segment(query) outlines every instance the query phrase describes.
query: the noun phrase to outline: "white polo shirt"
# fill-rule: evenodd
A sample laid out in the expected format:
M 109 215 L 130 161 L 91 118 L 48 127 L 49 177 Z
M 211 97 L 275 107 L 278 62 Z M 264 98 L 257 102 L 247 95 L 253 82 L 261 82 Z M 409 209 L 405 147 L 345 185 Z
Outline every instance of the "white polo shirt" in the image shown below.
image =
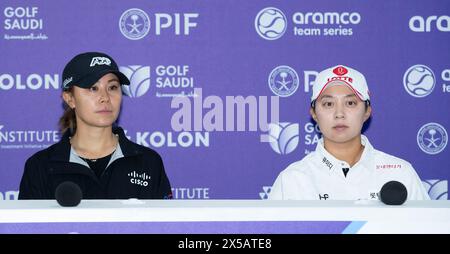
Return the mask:
M 325 150 L 323 142 L 323 138 L 319 140 L 315 151 L 309 154 L 301 160 L 291 164 L 279 174 L 273 186 L 269 195 L 269 199 L 276 200 L 377 200 L 379 191 L 384 184 L 393 180 L 401 182 L 406 186 L 408 194 L 407 200 L 428 200 L 430 199 L 419 177 L 410 163 L 404 160 L 374 149 L 366 137 L 361 134 L 361 143 L 365 147 L 359 161 L 351 168 L 347 162 L 337 159 Z M 343 167 L 349 169 L 346 176 L 343 171 Z

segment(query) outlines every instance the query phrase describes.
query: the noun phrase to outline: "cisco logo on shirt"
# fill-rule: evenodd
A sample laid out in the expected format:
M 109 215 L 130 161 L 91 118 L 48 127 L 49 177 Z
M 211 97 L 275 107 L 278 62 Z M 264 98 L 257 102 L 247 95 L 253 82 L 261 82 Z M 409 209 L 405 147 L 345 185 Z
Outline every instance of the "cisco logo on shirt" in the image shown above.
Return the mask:
M 127 174 L 130 178 L 130 183 L 133 184 L 145 187 L 147 187 L 151 178 L 151 176 L 147 175 L 145 172 L 141 174 L 136 173 L 136 171 L 134 171 Z

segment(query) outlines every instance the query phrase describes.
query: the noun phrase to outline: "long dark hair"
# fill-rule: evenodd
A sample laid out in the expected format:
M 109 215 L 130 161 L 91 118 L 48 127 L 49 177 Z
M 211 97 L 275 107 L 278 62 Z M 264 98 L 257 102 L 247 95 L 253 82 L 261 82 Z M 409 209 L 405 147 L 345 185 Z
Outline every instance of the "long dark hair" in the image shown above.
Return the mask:
M 76 131 L 77 126 L 75 109 L 73 109 L 63 100 L 64 113 L 63 114 L 60 118 L 58 123 L 61 133 L 64 133 L 69 130 L 71 135 L 73 135 Z M 73 87 L 72 87 L 65 91 L 63 91 L 73 94 Z

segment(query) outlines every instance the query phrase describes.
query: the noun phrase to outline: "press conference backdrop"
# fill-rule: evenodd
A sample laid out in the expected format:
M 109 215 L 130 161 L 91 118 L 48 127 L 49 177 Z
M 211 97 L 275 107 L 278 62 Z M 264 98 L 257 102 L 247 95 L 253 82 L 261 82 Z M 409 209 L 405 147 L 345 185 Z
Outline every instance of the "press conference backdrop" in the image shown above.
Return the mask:
M 312 86 L 318 71 L 342 63 L 365 73 L 371 92 L 373 115 L 363 131 L 376 148 L 411 162 L 420 176 L 432 199 L 448 199 L 448 180 L 450 176 L 450 157 L 448 142 L 450 95 L 450 1 L 444 1 L 255 1 L 162 1 L 22 1 L 2 0 L 1 6 L 0 70 L 0 199 L 17 199 L 19 184 L 25 162 L 28 157 L 58 141 L 60 137 L 57 122 L 63 111 L 60 95 L 61 74 L 65 64 L 76 54 L 87 51 L 101 51 L 111 55 L 132 82 L 124 91 L 123 105 L 119 123 L 132 141 L 152 148 L 162 155 L 176 199 L 265 199 L 277 175 L 292 162 L 299 160 L 314 149 L 321 134 L 308 114 Z M 379 170 L 397 170 L 387 164 Z

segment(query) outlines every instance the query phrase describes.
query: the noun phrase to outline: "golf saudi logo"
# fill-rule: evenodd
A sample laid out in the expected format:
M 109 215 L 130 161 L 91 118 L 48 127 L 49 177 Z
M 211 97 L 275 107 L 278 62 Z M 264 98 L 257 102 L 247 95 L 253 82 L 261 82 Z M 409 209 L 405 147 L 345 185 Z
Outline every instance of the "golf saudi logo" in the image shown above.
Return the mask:
M 281 122 L 279 123 L 269 123 L 269 129 L 268 134 L 261 135 L 261 142 L 269 142 L 271 147 L 276 153 L 284 155 L 293 152 L 296 148 L 299 142 L 299 123 Z
M 118 68 L 123 74 L 127 76 L 130 81 L 130 86 L 122 86 L 122 91 L 129 97 L 139 97 L 145 94 L 149 90 L 150 86 L 150 66 L 131 65 L 129 66 L 122 66 Z
M 448 182 L 447 180 L 437 179 L 433 179 L 431 180 L 426 180 L 422 181 L 423 184 L 427 192 L 432 200 L 447 200 L 448 198 Z

